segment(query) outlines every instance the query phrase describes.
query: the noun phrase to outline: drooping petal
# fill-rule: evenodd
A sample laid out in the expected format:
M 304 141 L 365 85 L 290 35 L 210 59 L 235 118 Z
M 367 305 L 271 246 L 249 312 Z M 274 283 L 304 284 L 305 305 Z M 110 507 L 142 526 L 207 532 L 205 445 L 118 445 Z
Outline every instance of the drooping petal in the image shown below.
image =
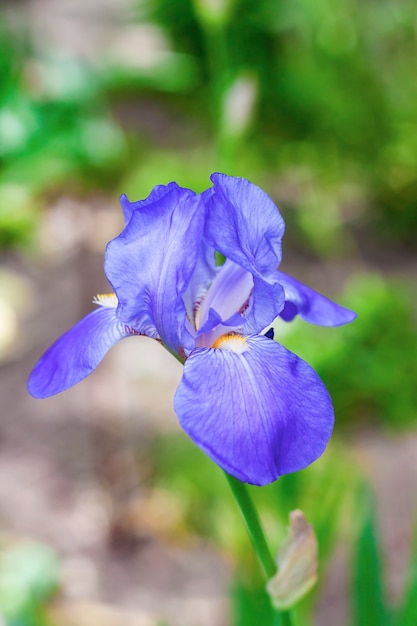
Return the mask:
M 224 255 L 253 274 L 257 273 L 265 275 L 277 268 L 281 259 L 281 242 L 285 227 L 284 222 L 277 208 L 269 196 L 257 186 L 244 179 L 229 176 L 222 174 L 212 174 L 211 179 L 214 184 L 214 193 L 210 190 L 202 195 L 208 209 L 206 228 L 206 235 L 210 244 Z
M 85 317 L 56 341 L 44 354 L 36 364 L 28 380 L 28 391 L 36 398 L 46 398 L 65 390 L 79 382 L 91 373 L 97 366 L 111 347 L 120 340 L 134 333 L 116 318 L 116 308 L 103 306 L 95 310 Z
M 201 449 L 226 471 L 242 481 L 259 485 L 269 484 L 281 475 L 305 468 L 323 453 L 332 431 L 334 418 L 330 397 L 322 381 L 310 366 L 294 354 L 265 336 L 250 336 L 232 335 L 215 343 L 220 347 L 212 349 L 196 349 L 185 363 L 183 376 L 175 396 L 175 409 L 183 428 Z
M 164 344 L 175 353 L 181 353 L 182 348 L 191 349 L 194 344 L 186 323 L 186 309 L 182 297 L 187 287 L 195 267 L 203 234 L 204 214 L 204 206 L 197 195 L 192 191 L 171 185 L 169 190 L 154 202 L 143 205 L 132 213 L 129 223 L 119 236 L 108 244 L 105 259 L 105 268 L 106 274 L 116 293 L 119 302 L 118 315 L 121 320 L 136 329 L 146 328 L 146 333 L 150 336 L 160 337 Z
M 283 310 L 279 315 L 286 321 L 291 321 L 298 313 L 303 320 L 314 324 L 324 326 L 338 326 L 352 322 L 358 315 L 354 312 L 339 305 L 312 289 L 300 282 L 284 273 L 277 271 L 277 278 L 283 287 L 285 292 L 285 305 Z
M 158 185 L 153 188 L 150 194 L 146 199 L 132 202 L 130 202 L 125 194 L 122 194 L 120 198 L 120 203 L 122 208 L 125 224 L 127 225 L 134 211 L 143 209 L 144 207 L 157 201 L 172 190 L 174 188 L 178 188 L 177 183 L 173 182 L 166 185 Z

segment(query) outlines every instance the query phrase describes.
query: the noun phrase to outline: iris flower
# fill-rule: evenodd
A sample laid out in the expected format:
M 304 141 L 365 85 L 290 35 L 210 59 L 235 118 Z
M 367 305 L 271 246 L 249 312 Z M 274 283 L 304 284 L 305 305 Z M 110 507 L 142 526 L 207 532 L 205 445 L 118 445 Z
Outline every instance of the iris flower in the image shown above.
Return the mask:
M 332 432 L 334 416 L 331 400 L 323 382 L 307 363 L 274 340 L 272 322 L 278 317 L 290 322 L 297 314 L 307 322 L 327 326 L 338 326 L 352 321 L 356 315 L 277 269 L 280 263 L 284 222 L 277 208 L 266 193 L 245 179 L 213 173 L 213 186 L 199 195 L 174 183 L 155 187 L 147 199 L 135 203 L 121 196 L 125 225 L 120 235 L 108 243 L 105 255 L 105 273 L 115 293 L 95 297 L 97 308 L 56 341 L 38 361 L 29 379 L 28 390 L 34 397 L 43 398 L 56 394 L 79 382 L 94 370 L 114 343 L 132 335 L 144 335 L 159 341 L 184 364 L 183 375 L 175 395 L 174 406 L 181 425 L 195 443 L 223 469 L 243 482 L 262 485 L 272 482 L 281 475 L 305 468 L 323 453 Z M 227 260 L 221 265 L 215 262 L 221 256 Z

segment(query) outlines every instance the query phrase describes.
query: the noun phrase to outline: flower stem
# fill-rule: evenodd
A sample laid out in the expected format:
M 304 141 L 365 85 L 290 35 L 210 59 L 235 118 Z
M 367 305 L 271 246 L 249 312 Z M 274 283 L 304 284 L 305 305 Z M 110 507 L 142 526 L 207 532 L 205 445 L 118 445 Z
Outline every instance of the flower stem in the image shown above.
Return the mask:
M 256 508 L 252 500 L 246 485 L 226 472 L 224 473 L 234 496 L 243 516 L 250 540 L 255 551 L 261 563 L 265 573 L 268 579 L 274 576 L 277 568 L 268 546 L 263 528 Z M 286 611 L 283 612 L 275 610 L 273 626 L 291 626 L 292 622 L 290 613 Z
M 229 474 L 225 472 L 226 477 L 233 494 L 243 515 L 247 530 L 253 547 L 262 565 L 266 575 L 269 579 L 276 574 L 276 565 L 268 547 L 265 536 L 258 513 L 251 498 L 246 485 Z

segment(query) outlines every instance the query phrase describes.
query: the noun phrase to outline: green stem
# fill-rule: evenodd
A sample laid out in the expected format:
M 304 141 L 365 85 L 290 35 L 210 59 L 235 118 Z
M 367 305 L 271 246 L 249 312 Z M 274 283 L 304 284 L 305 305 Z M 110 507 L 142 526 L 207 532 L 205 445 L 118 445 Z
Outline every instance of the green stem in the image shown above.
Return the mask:
M 247 530 L 253 547 L 264 569 L 267 578 L 271 578 L 275 575 L 277 568 L 268 546 L 258 513 L 250 496 L 246 484 L 241 482 L 229 474 L 225 472 L 226 477 L 233 494 L 243 515 Z
M 261 563 L 267 578 L 271 578 L 275 575 L 277 567 L 269 549 L 261 522 L 256 508 L 252 500 L 246 485 L 226 472 L 224 473 L 234 496 L 243 516 L 250 540 L 255 551 Z M 287 611 L 279 611 L 275 610 L 275 615 L 274 626 L 292 626 L 291 614 Z
M 217 171 L 229 171 L 234 162 L 234 154 L 236 141 L 232 141 L 225 131 L 224 124 L 224 100 L 226 91 L 230 86 L 233 73 L 230 60 L 226 30 L 226 24 L 222 22 L 212 22 L 203 19 L 201 24 L 205 42 L 207 61 L 207 68 L 209 75 L 209 90 L 211 120 L 213 129 L 216 165 Z

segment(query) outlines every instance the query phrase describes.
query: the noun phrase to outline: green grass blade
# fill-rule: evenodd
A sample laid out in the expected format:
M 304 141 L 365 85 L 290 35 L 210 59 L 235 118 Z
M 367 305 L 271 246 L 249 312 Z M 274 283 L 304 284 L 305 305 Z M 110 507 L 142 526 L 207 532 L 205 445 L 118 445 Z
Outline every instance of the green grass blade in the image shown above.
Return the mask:
M 374 517 L 374 501 L 370 491 L 364 488 L 363 499 L 364 518 L 359 533 L 354 564 L 352 593 L 354 622 L 355 626 L 387 626 L 389 622 L 388 612 L 384 600 L 383 579 L 380 556 Z
M 416 626 L 417 622 L 417 517 L 415 518 L 413 538 L 405 592 L 402 605 L 399 612 L 398 618 L 396 622 L 396 626 Z

